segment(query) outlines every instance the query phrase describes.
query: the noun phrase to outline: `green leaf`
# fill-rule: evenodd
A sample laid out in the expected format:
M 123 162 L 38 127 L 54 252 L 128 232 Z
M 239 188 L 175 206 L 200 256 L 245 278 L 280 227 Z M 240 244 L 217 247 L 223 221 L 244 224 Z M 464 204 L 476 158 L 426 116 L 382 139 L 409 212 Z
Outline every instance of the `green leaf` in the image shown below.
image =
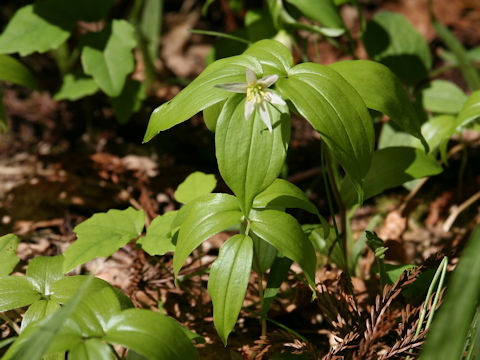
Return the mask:
M 41 296 L 30 278 L 19 276 L 0 276 L 0 312 L 1 312 L 29 305 L 41 298 Z
M 265 189 L 279 176 L 285 160 L 288 144 L 290 137 L 290 123 L 288 114 L 283 115 L 271 105 L 267 104 L 272 120 L 273 132 L 269 132 L 257 111 L 246 121 L 244 112 L 246 97 L 242 94 L 236 94 L 227 100 L 219 117 L 215 135 L 216 153 L 219 170 L 225 182 L 238 198 L 244 214 L 248 214 L 253 202 L 254 197 Z
M 289 270 L 292 264 L 292 260 L 285 257 L 276 257 L 274 262 L 269 273 L 268 278 L 267 285 L 264 292 L 264 300 L 263 305 L 261 309 L 261 316 L 262 318 L 266 317 L 269 309 L 279 290 L 282 283 L 288 276 Z
M 93 94 L 97 92 L 99 88 L 94 79 L 89 77 L 84 76 L 77 76 L 73 74 L 68 74 L 64 76 L 62 86 L 54 96 L 54 99 L 58 101 L 63 100 L 69 100 L 74 101 L 79 99 Z
M 99 360 L 114 360 L 115 358 L 109 346 L 103 342 L 98 339 L 93 338 L 91 339 L 87 339 L 79 343 L 73 348 L 69 351 L 68 360 L 88 360 L 92 359 Z
M 136 210 L 131 207 L 125 210 L 110 210 L 105 213 L 98 213 L 74 228 L 74 231 L 77 235 L 77 239 L 64 253 L 65 261 L 64 259 L 63 270 L 65 273 L 70 271 L 77 266 L 98 257 L 105 257 L 109 256 L 128 242 L 135 239 L 142 231 L 144 226 L 145 218 L 143 210 Z
M 475 120 L 480 117 L 480 90 L 477 90 L 470 95 L 464 105 L 457 117 L 456 122 L 456 128 L 461 128 L 467 126 Z
M 321 24 L 328 27 L 335 28 L 344 28 L 345 26 L 337 8 L 333 0 L 323 0 L 319 1 L 311 0 L 287 0 L 287 2 L 299 9 L 304 15 L 312 19 L 317 21 Z
M 44 295 L 47 296 L 51 294 L 51 288 L 54 283 L 63 277 L 63 263 L 64 259 L 62 255 L 51 257 L 44 256 L 36 257 L 30 261 L 29 265 L 26 272 L 26 276 L 32 279 L 39 292 Z
M 173 260 L 173 269 L 176 277 L 180 269 L 191 252 L 204 241 L 221 231 L 240 222 L 242 216 L 237 198 L 230 195 L 219 193 L 207 194 L 200 197 L 191 203 L 192 207 L 188 215 L 185 220 L 181 225 Z
M 272 265 L 278 253 L 277 249 L 269 243 L 264 240 L 256 235 L 254 232 L 248 233 L 252 239 L 253 243 L 254 253 L 254 260 L 252 264 L 253 270 L 259 274 L 264 274 Z
M 38 91 L 38 85 L 33 75 L 27 67 L 17 60 L 10 56 L 6 55 L 0 55 L 0 80 L 7 81 L 16 84 L 25 86 Z M 0 39 L 1 42 L 1 36 Z
M 112 317 L 107 325 L 106 336 L 103 338 L 107 341 L 125 346 L 150 359 L 166 360 L 189 359 L 199 359 L 198 354 L 194 347 L 177 322 L 159 313 L 141 309 L 130 309 L 122 312 Z
M 425 109 L 435 113 L 456 114 L 460 112 L 467 99 L 467 97 L 459 87 L 450 81 L 442 80 L 434 80 L 419 90 L 419 96 Z
M 104 19 L 107 15 L 113 3 L 113 0 L 104 0 L 100 1 L 94 0 L 84 0 L 80 1 L 72 0 L 43 0 L 35 2 L 35 9 L 46 19 L 50 22 L 58 23 L 61 19 L 68 20 L 73 23 L 79 21 L 94 22 Z
M 146 87 L 144 83 L 133 80 L 127 80 L 124 86 L 120 95 L 116 97 L 111 97 L 110 100 L 114 109 L 116 118 L 120 124 L 126 124 L 131 117 L 132 114 L 140 110 L 142 102 L 146 97 Z
M 40 360 L 47 351 L 64 324 L 82 300 L 91 282 L 87 280 L 75 293 L 70 301 L 56 312 L 44 319 L 34 323 L 23 331 L 17 340 L 12 345 L 2 359 L 5 360 L 11 359 L 20 360 Z
M 29 55 L 35 52 L 45 52 L 49 50 L 58 48 L 63 43 L 67 40 L 74 25 L 70 20 L 59 16 L 52 20 L 45 12 L 45 7 L 34 5 L 28 5 L 21 8 L 15 13 L 8 23 L 4 31 L 0 36 L 0 53 L 14 53 L 18 52 L 21 56 Z
M 246 68 L 250 69 L 258 75 L 262 74 L 262 68 L 259 62 L 251 56 L 240 55 L 237 56 L 219 60 L 210 65 L 193 81 L 170 101 L 161 105 L 154 110 L 150 118 L 147 130 L 143 141 L 147 142 L 160 132 L 180 123 L 190 118 L 197 113 L 229 97 L 231 93 L 219 88 L 214 87 L 215 85 L 233 82 L 246 82 Z
M 421 355 L 421 360 L 442 359 L 459 359 L 463 357 L 464 346 L 468 330 L 474 316 L 480 300 L 480 278 L 478 275 L 480 271 L 480 263 L 477 256 L 480 252 L 480 227 L 477 226 L 468 243 L 464 250 L 459 262 L 448 284 L 444 299 L 442 304 L 435 316 Z
M 463 77 L 472 91 L 476 90 L 480 88 L 480 76 L 477 70 L 470 59 L 465 49 L 461 43 L 453 34 L 449 29 L 435 19 L 432 19 L 432 24 L 435 30 L 439 36 L 443 41 L 448 48 L 455 56 L 460 67 L 461 72 Z
M 305 63 L 293 67 L 289 72 L 288 78 L 280 78 L 276 85 L 277 89 L 285 99 L 291 100 L 301 116 L 308 120 L 321 135 L 335 157 L 342 165 L 346 171 L 360 188 L 362 181 L 366 174 L 370 165 L 374 142 L 374 132 L 371 118 L 363 101 L 354 88 L 333 69 L 319 64 Z
M 58 310 L 60 308 L 60 304 L 54 300 L 46 300 L 40 299 L 42 300 L 35 301 L 28 309 L 25 313 L 22 320 L 21 327 L 21 332 L 30 324 L 34 322 L 42 319 Z
M 13 270 L 19 261 L 18 256 L 17 258 L 16 252 L 18 244 L 18 237 L 13 234 L 8 234 L 0 237 L 0 276 L 9 275 Z
M 281 43 L 277 41 L 268 39 L 265 39 L 252 44 L 243 54 L 255 57 L 260 63 L 262 67 L 264 76 L 272 74 L 278 74 L 279 76 L 286 75 L 293 64 L 293 56 L 290 50 Z
M 219 256 L 212 265 L 208 283 L 208 291 L 211 297 L 213 305 L 213 314 L 215 327 L 223 343 L 226 345 L 228 336 L 235 325 L 242 306 L 250 276 L 252 264 L 253 250 L 253 245 L 252 240 L 249 236 L 238 234 L 226 241 L 220 249 Z
M 289 208 L 297 208 L 305 210 L 313 214 L 318 214 L 318 211 L 316 207 L 308 198 L 302 190 L 288 181 L 281 179 L 275 179 L 273 183 L 261 193 L 256 196 L 253 203 L 253 208 L 260 208 L 271 207 L 284 209 Z
M 213 191 L 217 184 L 216 180 L 215 175 L 211 174 L 206 174 L 202 172 L 193 172 L 179 185 L 174 194 L 176 201 L 183 204 L 189 202 L 202 195 L 210 193 Z
M 368 24 L 364 37 L 364 43 L 368 54 L 373 60 L 378 61 L 390 68 L 402 81 L 409 85 L 415 85 L 420 81 L 428 77 L 428 73 L 432 65 L 432 61 L 429 47 L 427 42 L 407 20 L 403 15 L 383 11 L 377 13 Z
M 89 33 L 84 36 L 84 44 L 81 55 L 81 60 L 83 67 L 85 73 L 92 76 L 98 85 L 105 93 L 111 97 L 115 97 L 120 95 L 125 84 L 126 80 L 126 76 L 132 72 L 134 68 L 134 59 L 132 49 L 136 46 L 136 42 L 134 34 L 134 28 L 127 22 L 123 20 L 113 20 L 112 23 L 107 25 L 101 32 L 95 33 Z
M 175 250 L 175 246 L 172 242 L 171 231 L 171 224 L 177 215 L 178 211 L 170 211 L 153 219 L 150 225 L 147 227 L 146 236 L 140 237 L 136 243 L 141 245 L 143 250 L 152 255 L 164 255 L 164 254 Z
M 374 152 L 371 166 L 365 179 L 365 184 L 364 191 L 366 199 L 378 194 L 387 189 L 399 186 L 408 181 L 415 179 L 438 174 L 442 172 L 442 168 L 435 159 L 428 155 L 420 149 L 407 147 L 388 147 Z M 347 176 L 342 183 L 340 193 L 346 206 L 350 206 L 356 203 L 355 189 Z
M 376 62 L 364 60 L 352 60 L 333 63 L 329 65 L 351 84 L 360 95 L 368 108 L 381 112 L 389 116 L 394 123 L 402 130 L 411 134 L 424 142 L 420 129 L 421 120 L 419 118 L 415 109 L 402 85 L 396 76 L 388 67 Z
M 215 131 L 218 118 L 220 114 L 225 103 L 225 101 L 221 101 L 203 110 L 203 116 L 205 124 L 208 129 L 213 132 Z
M 244 23 L 249 40 L 253 42 L 265 39 L 273 38 L 277 32 L 273 24 L 271 15 L 268 11 L 261 9 L 251 9 L 246 12 L 245 16 Z
M 159 40 L 161 31 L 163 7 L 163 0 L 146 0 L 143 8 L 139 27 L 142 39 L 146 42 L 147 53 L 149 57 L 149 63 L 154 64 L 158 57 Z
M 251 230 L 257 235 L 275 247 L 284 255 L 298 263 L 302 268 L 312 288 L 315 288 L 315 280 L 316 260 L 315 251 L 311 243 L 307 240 L 303 231 L 297 220 L 290 215 L 280 211 L 274 210 L 266 210 L 262 211 L 252 211 L 250 216 L 251 224 Z

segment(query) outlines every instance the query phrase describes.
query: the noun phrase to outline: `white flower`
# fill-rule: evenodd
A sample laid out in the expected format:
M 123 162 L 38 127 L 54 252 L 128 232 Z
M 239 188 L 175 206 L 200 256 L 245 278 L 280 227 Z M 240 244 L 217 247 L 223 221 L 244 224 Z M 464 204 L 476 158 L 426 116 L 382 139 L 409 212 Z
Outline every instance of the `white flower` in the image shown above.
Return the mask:
M 246 71 L 246 83 L 231 83 L 214 85 L 217 87 L 229 91 L 239 93 L 246 93 L 247 98 L 245 104 L 244 117 L 248 120 L 254 111 L 257 109 L 262 120 L 266 125 L 271 133 L 272 131 L 272 127 L 270 115 L 266 102 L 282 106 L 286 104 L 284 100 L 277 94 L 268 89 L 273 84 L 278 80 L 279 76 L 275 74 L 258 79 L 255 73 L 251 70 L 247 68 Z

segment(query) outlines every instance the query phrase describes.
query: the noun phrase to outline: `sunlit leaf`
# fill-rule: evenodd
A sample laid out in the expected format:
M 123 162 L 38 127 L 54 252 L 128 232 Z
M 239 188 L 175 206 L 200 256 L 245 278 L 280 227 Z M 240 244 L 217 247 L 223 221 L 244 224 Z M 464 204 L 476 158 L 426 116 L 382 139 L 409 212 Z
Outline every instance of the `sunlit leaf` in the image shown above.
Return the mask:
M 50 295 L 52 285 L 57 281 L 63 277 L 63 263 L 64 259 L 62 255 L 51 257 L 44 256 L 36 257 L 30 261 L 29 265 L 26 272 L 26 276 L 32 279 L 38 290 L 41 294 Z
M 480 117 L 480 90 L 477 90 L 470 95 L 464 105 L 457 117 L 456 122 L 456 127 L 459 128 L 465 127 L 475 120 Z
M 93 94 L 97 92 L 99 88 L 93 78 L 88 77 L 84 76 L 82 77 L 78 76 L 78 77 L 73 74 L 68 74 L 64 76 L 62 86 L 54 96 L 54 100 L 69 100 L 74 101 L 79 99 Z
M 38 320 L 40 320 L 53 313 L 59 309 L 60 305 L 57 301 L 53 300 L 45 300 L 41 299 L 33 303 L 32 304 L 25 313 L 22 320 L 21 327 L 22 331 L 30 324 Z
M 456 114 L 460 112 L 467 99 L 467 97 L 463 91 L 456 85 L 449 81 L 438 79 L 431 82 L 419 90 L 419 96 L 425 109 L 435 113 Z
M 6 55 L 0 55 L 0 80 L 7 81 L 16 84 L 25 86 L 38 91 L 38 86 L 36 81 L 33 75 L 27 67 L 17 60 L 10 56 Z M 1 42 L 1 35 L 0 40 Z
M 137 244 L 141 245 L 142 249 L 151 255 L 163 255 L 168 252 L 175 250 L 175 246 L 172 242 L 171 231 L 171 224 L 177 215 L 178 211 L 170 211 L 153 219 L 152 223 L 147 228 L 146 235 L 137 239 Z
M 317 21 L 321 24 L 328 27 L 335 28 L 343 28 L 344 26 L 343 21 L 335 4 L 333 0 L 323 0 L 319 1 L 311 0 L 287 0 L 287 2 L 298 8 L 305 16 Z
M 235 325 L 244 299 L 251 271 L 253 252 L 253 248 L 252 239 L 248 236 L 239 234 L 232 237 L 223 244 L 216 261 L 212 264 L 208 284 L 208 290 L 212 300 L 213 306 L 213 314 L 215 327 L 224 344 L 226 345 L 228 336 Z
M 0 237 L 0 276 L 9 275 L 13 270 L 19 261 L 18 256 L 17 258 L 16 252 L 18 244 L 18 237 L 13 234 L 8 234 Z
M 29 305 L 41 298 L 41 294 L 39 293 L 32 280 L 26 277 L 20 276 L 0 276 L 0 310 L 1 312 L 25 306 Z
M 215 176 L 212 174 L 207 174 L 199 172 L 192 173 L 179 185 L 174 194 L 176 200 L 181 203 L 184 204 L 202 195 L 207 194 L 213 191 L 216 186 L 217 182 Z

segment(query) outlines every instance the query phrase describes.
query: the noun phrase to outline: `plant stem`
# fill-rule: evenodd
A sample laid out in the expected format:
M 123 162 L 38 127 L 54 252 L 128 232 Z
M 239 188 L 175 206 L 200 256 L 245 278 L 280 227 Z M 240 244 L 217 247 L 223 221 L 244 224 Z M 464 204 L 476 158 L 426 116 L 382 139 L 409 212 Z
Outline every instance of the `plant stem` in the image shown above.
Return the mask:
M 259 291 L 260 305 L 260 309 L 262 309 L 263 308 L 264 300 L 263 277 L 263 274 L 258 274 L 258 285 Z M 267 334 L 267 317 L 265 316 L 261 318 L 261 336 L 266 336 Z

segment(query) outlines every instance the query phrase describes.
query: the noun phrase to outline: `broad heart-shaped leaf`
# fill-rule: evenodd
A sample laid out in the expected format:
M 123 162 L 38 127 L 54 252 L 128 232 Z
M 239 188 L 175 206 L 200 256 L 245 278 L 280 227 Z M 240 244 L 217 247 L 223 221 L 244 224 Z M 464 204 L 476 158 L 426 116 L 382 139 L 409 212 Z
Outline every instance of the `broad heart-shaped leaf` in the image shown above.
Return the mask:
M 108 323 L 106 333 L 104 340 L 121 345 L 125 346 L 146 357 L 153 360 L 199 359 L 198 353 L 180 326 L 177 322 L 159 313 L 141 309 L 130 309 L 122 312 L 112 317 Z
M 64 306 L 57 311 L 46 318 L 32 324 L 26 328 L 8 350 L 6 354 L 2 357 L 2 360 L 14 359 L 19 360 L 39 360 L 43 358 L 52 343 L 64 324 L 80 303 L 84 297 L 91 282 L 91 277 L 90 281 L 86 281 L 73 295 L 70 301 Z
M 274 246 L 285 256 L 297 262 L 302 268 L 310 285 L 315 289 L 315 281 L 316 259 L 315 251 L 311 243 L 307 239 L 300 225 L 295 218 L 290 215 L 280 211 L 274 210 L 268 210 L 258 211 L 252 210 L 250 214 L 251 225 L 250 229 L 257 235 Z
M 215 87 L 215 85 L 234 82 L 246 82 L 246 69 L 249 68 L 258 75 L 262 75 L 262 66 L 254 57 L 246 55 L 240 55 L 216 61 L 208 66 L 200 75 L 170 101 L 162 105 L 154 110 L 150 118 L 147 130 L 143 141 L 147 142 L 161 131 L 165 130 L 190 118 L 197 113 L 225 99 L 231 95 L 229 92 Z
M 285 99 L 289 99 L 294 105 L 301 116 L 308 120 L 321 135 L 335 157 L 355 182 L 359 190 L 370 165 L 374 142 L 374 133 L 372 121 L 365 104 L 360 96 L 350 84 L 333 69 L 319 64 L 306 63 L 295 66 L 290 70 L 287 78 L 280 78 L 276 85 L 277 89 Z
M 20 62 L 12 57 L 7 55 L 0 55 L 0 80 L 7 81 L 16 84 L 25 86 L 33 89 L 38 91 L 38 86 L 36 81 L 34 77 L 28 68 Z
M 38 291 L 32 280 L 26 277 L 20 276 L 0 276 L 0 312 L 9 310 L 29 305 L 41 298 L 41 294 Z
M 235 325 L 243 303 L 250 275 L 252 265 L 253 247 L 252 239 L 248 236 L 241 234 L 237 234 L 225 242 L 220 249 L 219 255 L 216 260 L 212 265 L 208 282 L 208 291 L 212 300 L 213 308 L 214 325 L 223 343 L 226 345 L 228 336 Z
M 98 213 L 74 228 L 74 231 L 77 235 L 77 239 L 64 253 L 65 260 L 63 266 L 63 272 L 68 272 L 77 266 L 98 257 L 105 257 L 109 256 L 128 242 L 136 238 L 142 231 L 144 226 L 145 218 L 143 210 L 136 210 L 132 208 L 128 208 L 125 210 L 110 210 L 105 213 Z
M 286 180 L 280 179 L 275 179 L 273 183 L 262 192 L 255 197 L 253 204 L 253 208 L 260 208 L 271 207 L 284 209 L 289 208 L 297 208 L 305 210 L 313 214 L 318 214 L 318 210 L 312 202 L 308 198 L 302 190 L 293 184 Z
M 428 71 L 431 69 L 432 61 L 429 47 L 426 41 L 406 19 L 403 15 L 383 11 L 377 13 L 368 24 L 364 37 L 364 42 L 366 50 L 371 58 L 382 63 L 388 67 L 404 82 L 409 85 L 415 85 L 420 81 L 428 77 Z
M 54 96 L 54 99 L 58 101 L 61 100 L 69 100 L 74 101 L 86 96 L 91 95 L 97 92 L 100 89 L 94 79 L 89 77 L 83 76 L 77 76 L 73 74 L 68 74 L 64 76 L 62 86 Z
M 446 114 L 458 114 L 461 110 L 467 99 L 467 97 L 463 91 L 463 90 L 453 83 L 445 80 L 438 79 L 432 81 L 427 85 L 421 88 L 418 92 L 418 94 L 425 109 L 435 113 Z
M 74 24 L 70 19 L 57 16 L 53 21 L 44 13 L 43 8 L 36 5 L 28 5 L 19 9 L 10 20 L 4 31 L 0 36 L 0 53 L 19 53 L 22 57 L 37 52 L 45 52 L 49 50 L 58 48 L 61 44 L 65 42 L 69 36 Z
M 53 300 L 45 300 L 41 299 L 34 302 L 28 309 L 25 313 L 22 320 L 21 327 L 21 332 L 30 324 L 38 320 L 40 320 L 53 313 L 59 309 L 60 305 L 57 301 Z
M 253 44 L 245 50 L 243 54 L 255 57 L 260 63 L 263 69 L 263 76 L 270 75 L 270 74 L 287 75 L 288 71 L 293 66 L 293 57 L 290 50 L 278 41 L 268 39 L 264 39 Z
M 193 200 L 198 197 L 202 195 L 207 194 L 212 192 L 216 186 L 217 182 L 215 176 L 212 174 L 206 174 L 202 172 L 194 172 L 187 176 L 187 177 L 177 188 L 174 194 L 175 200 L 183 204 Z
M 480 90 L 477 90 L 470 95 L 464 105 L 457 117 L 456 122 L 456 128 L 460 128 L 465 127 L 469 124 L 475 120 L 480 117 Z
M 92 359 L 105 360 L 114 360 L 115 358 L 109 345 L 99 340 L 99 339 L 92 338 L 82 341 L 78 342 L 76 346 L 72 348 L 69 352 L 68 357 L 69 360 L 88 360 Z
M 362 98 L 368 108 L 379 111 L 389 116 L 394 123 L 401 129 L 406 132 L 411 134 L 419 139 L 425 144 L 425 140 L 422 135 L 420 129 L 421 122 L 414 107 L 402 85 L 395 74 L 387 67 L 377 62 L 362 60 L 352 60 L 333 63 L 329 66 L 336 71 L 352 85 Z
M 365 179 L 365 186 L 364 190 L 366 199 L 378 194 L 387 189 L 399 186 L 408 181 L 415 179 L 438 174 L 442 172 L 442 168 L 434 158 L 426 154 L 420 149 L 408 147 L 387 147 L 375 152 L 372 159 L 372 164 Z M 356 201 L 355 191 L 348 177 L 346 177 L 341 186 L 340 193 L 345 204 L 348 206 L 354 205 Z
M 445 296 L 443 302 L 435 316 L 421 356 L 421 360 L 452 359 L 462 359 L 464 352 L 465 340 L 474 317 L 477 310 L 480 298 L 480 278 L 478 274 L 480 271 L 480 261 L 478 261 L 478 255 L 480 252 L 480 226 L 477 226 L 464 250 L 459 262 L 448 284 Z
M 344 28 L 343 21 L 335 4 L 333 0 L 323 0 L 319 1 L 305 0 L 287 0 L 287 2 L 298 8 L 303 14 L 305 16 L 317 21 L 321 24 L 328 27 L 333 28 Z
M 188 215 L 181 225 L 173 260 L 173 269 L 176 277 L 180 269 L 191 252 L 199 245 L 210 237 L 231 226 L 240 223 L 242 216 L 237 198 L 227 194 L 215 193 L 201 196 L 189 204 L 192 204 Z
M 108 95 L 112 97 L 120 95 L 125 84 L 127 75 L 133 71 L 134 67 L 134 59 L 132 49 L 136 46 L 136 42 L 134 34 L 134 29 L 126 20 L 113 20 L 112 23 L 107 25 L 104 30 L 98 33 L 89 33 L 84 36 L 84 42 L 81 57 L 82 66 L 86 74 L 91 75 L 102 90 Z
M 271 184 L 278 176 L 284 164 L 290 135 L 290 119 L 288 115 L 282 114 L 270 104 L 266 104 L 272 121 L 273 131 L 269 132 L 257 111 L 247 120 L 244 114 L 246 97 L 242 94 L 235 94 L 227 100 L 218 120 L 215 136 L 216 154 L 219 170 L 225 182 L 238 198 L 244 214 L 248 214 L 255 196 Z
M 18 243 L 18 237 L 13 234 L 8 234 L 0 237 L 0 276 L 9 275 L 13 270 L 17 264 L 19 260 L 16 254 Z
M 54 283 L 62 278 L 63 278 L 63 261 L 64 259 L 62 255 L 51 257 L 42 256 L 32 259 L 26 271 L 26 276 L 32 279 L 38 290 L 42 294 L 46 296 L 51 295 L 51 288 Z
M 178 211 L 170 211 L 153 219 L 152 223 L 147 228 L 146 235 L 137 239 L 137 244 L 141 245 L 142 249 L 151 255 L 163 255 L 168 252 L 175 250 L 175 246 L 172 242 L 171 231 L 171 224 L 177 215 Z

